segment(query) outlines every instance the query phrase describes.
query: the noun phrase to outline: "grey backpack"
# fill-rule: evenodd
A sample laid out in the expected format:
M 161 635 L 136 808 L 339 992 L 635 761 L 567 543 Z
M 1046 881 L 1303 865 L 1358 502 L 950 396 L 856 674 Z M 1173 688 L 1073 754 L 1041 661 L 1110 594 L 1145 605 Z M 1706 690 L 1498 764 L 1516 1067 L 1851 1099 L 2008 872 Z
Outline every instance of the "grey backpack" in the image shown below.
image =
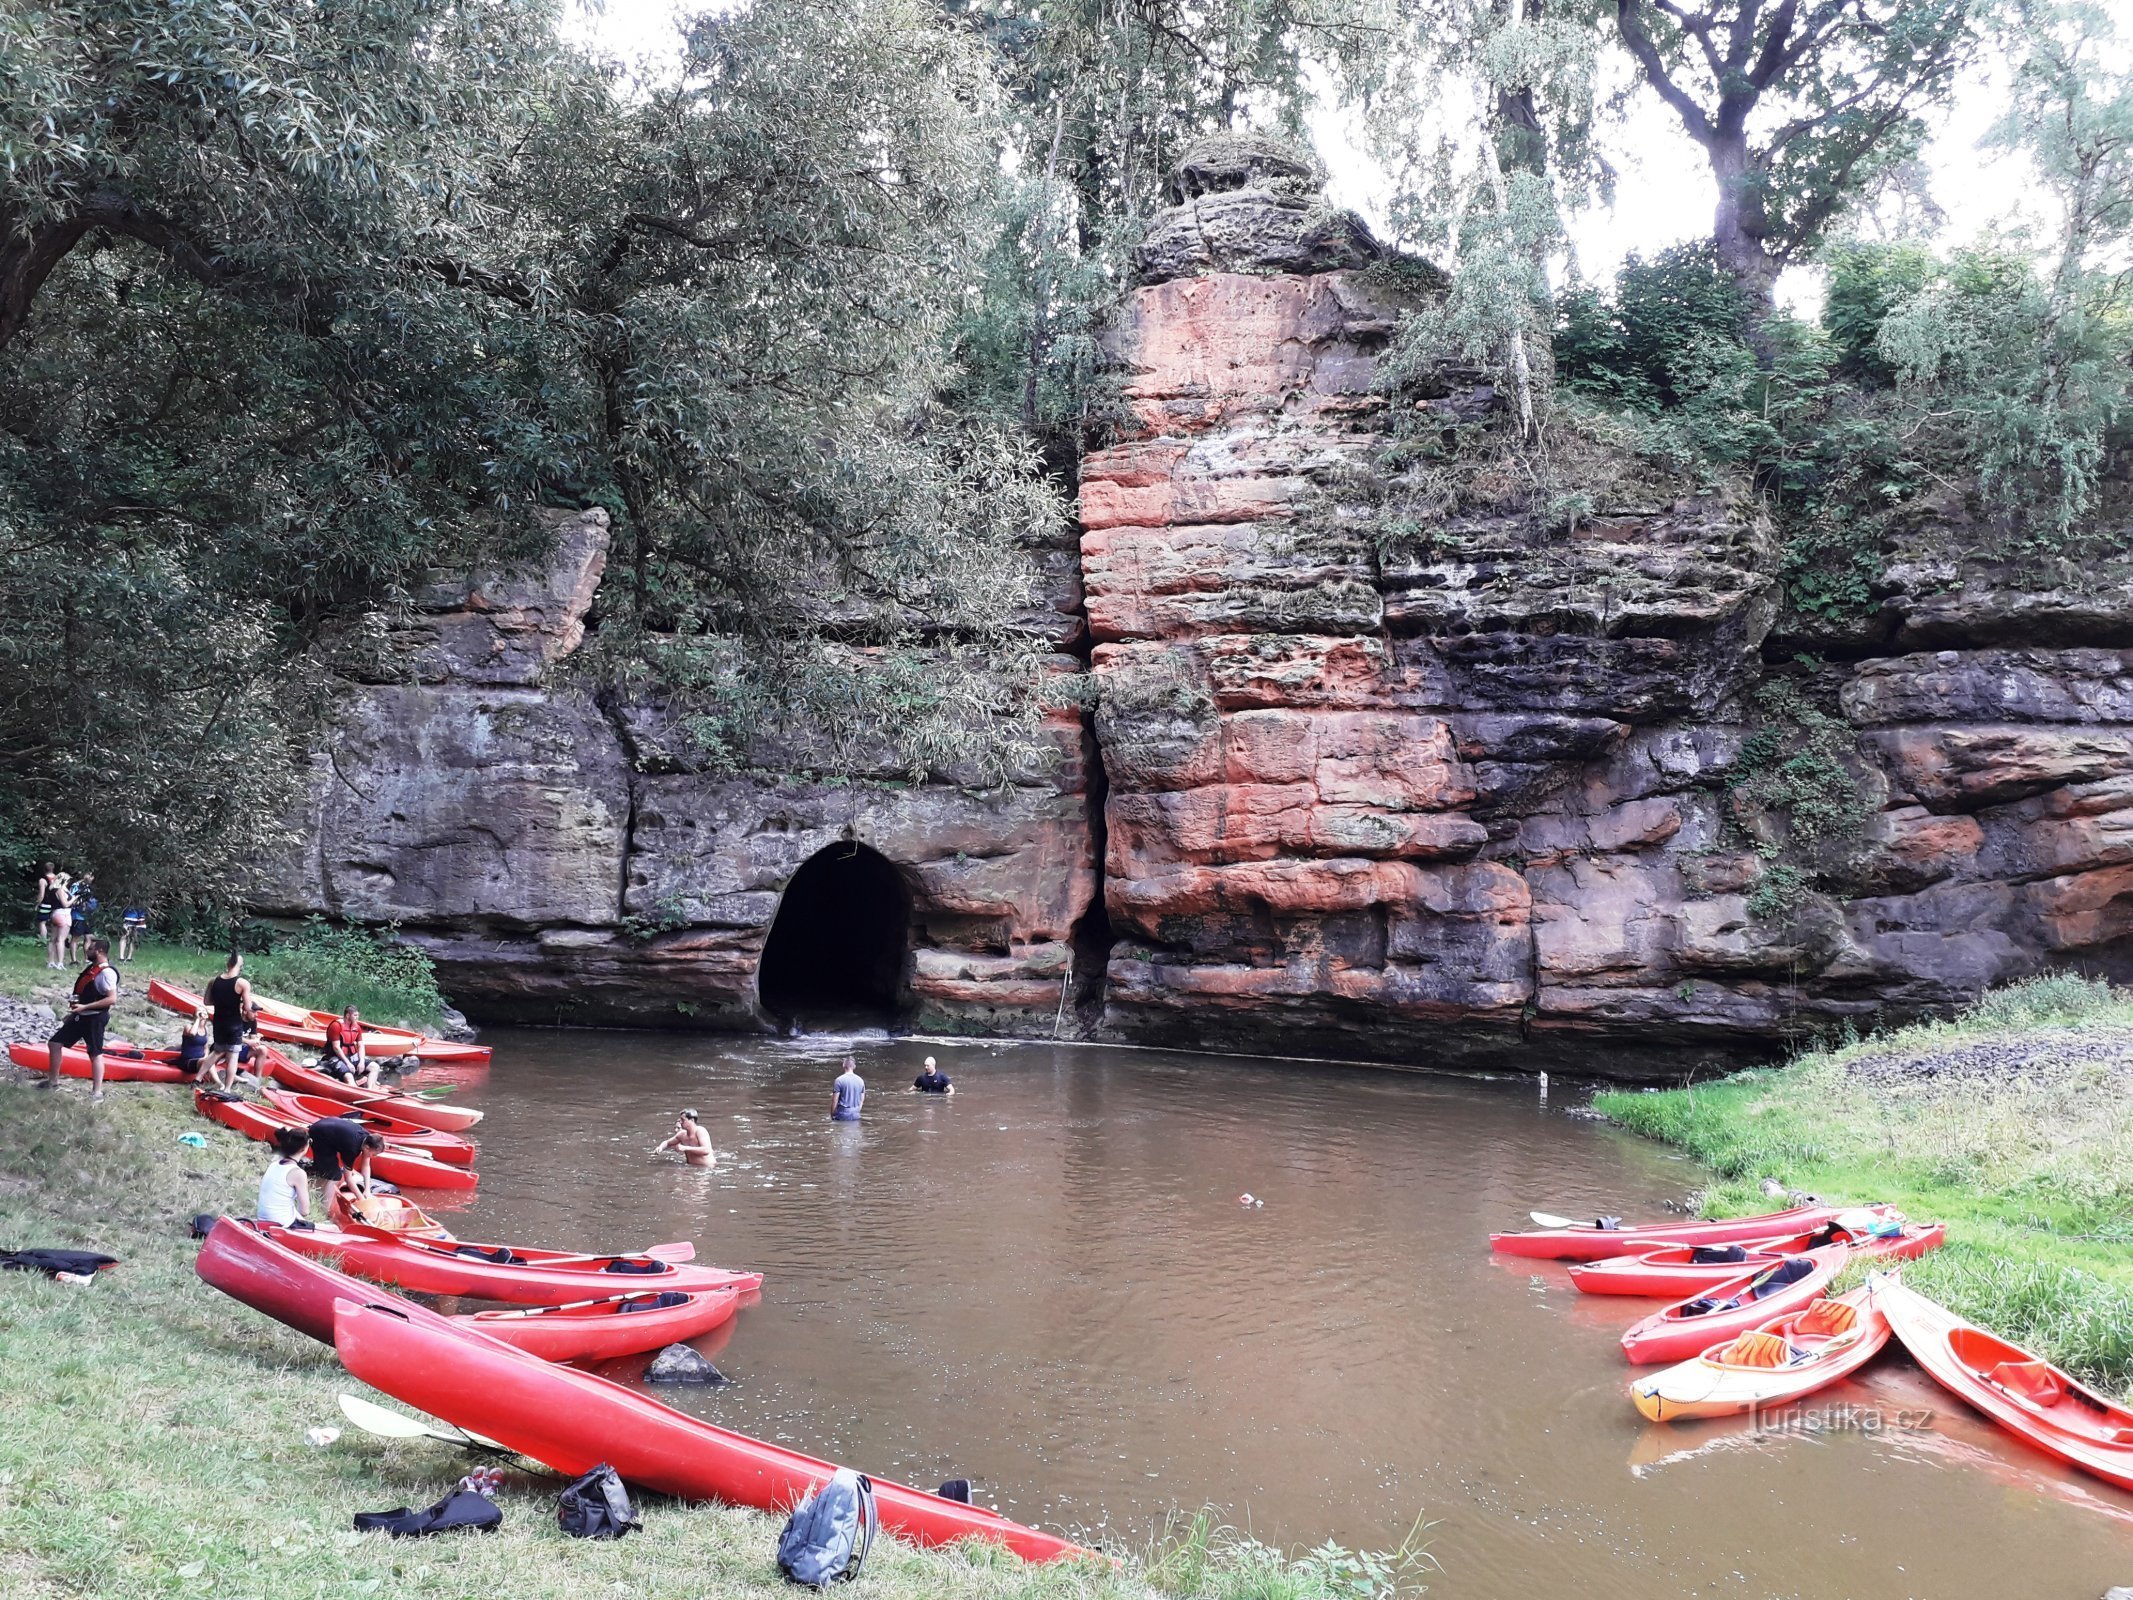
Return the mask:
M 778 1564 L 782 1573 L 793 1582 L 818 1589 L 859 1576 L 879 1523 L 872 1482 L 852 1469 L 840 1469 L 791 1514 L 779 1541 Z

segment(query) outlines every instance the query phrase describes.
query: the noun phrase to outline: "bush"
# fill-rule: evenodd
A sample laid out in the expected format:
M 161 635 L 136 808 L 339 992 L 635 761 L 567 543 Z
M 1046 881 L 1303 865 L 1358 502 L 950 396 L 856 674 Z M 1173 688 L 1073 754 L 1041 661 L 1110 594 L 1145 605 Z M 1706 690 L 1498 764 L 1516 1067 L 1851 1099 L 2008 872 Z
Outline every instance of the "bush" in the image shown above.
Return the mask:
M 1647 262 L 1633 255 L 1618 273 L 1611 301 L 1586 288 L 1564 296 L 1553 348 L 1559 381 L 1566 387 L 1641 409 L 1676 407 L 1707 386 L 1712 368 L 1732 364 L 1745 353 L 1745 308 L 1735 281 L 1719 264 L 1708 242 L 1670 248 Z
M 376 931 L 356 926 L 334 926 L 315 916 L 294 932 L 276 938 L 270 951 L 253 959 L 247 972 L 260 990 L 308 1007 L 336 1011 L 355 1004 L 370 1021 L 433 1025 L 441 1019 L 445 1001 L 436 983 L 433 965 L 426 951 L 393 937 L 392 930 Z

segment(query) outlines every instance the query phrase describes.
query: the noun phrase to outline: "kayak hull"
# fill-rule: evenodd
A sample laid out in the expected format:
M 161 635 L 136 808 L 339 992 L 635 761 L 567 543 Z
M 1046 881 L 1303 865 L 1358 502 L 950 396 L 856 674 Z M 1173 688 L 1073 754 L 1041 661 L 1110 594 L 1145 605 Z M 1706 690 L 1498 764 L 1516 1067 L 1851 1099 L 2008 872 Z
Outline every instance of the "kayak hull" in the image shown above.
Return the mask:
M 380 1058 L 411 1055 L 424 1060 L 444 1062 L 487 1062 L 492 1058 L 489 1046 L 440 1039 L 408 1030 L 365 1026 L 364 1037 L 365 1051 Z M 255 994 L 252 1000 L 258 1012 L 258 1030 L 262 1038 L 283 1043 L 292 1043 L 323 1051 L 326 1047 L 325 1026 L 331 1014 L 312 1012 Z M 150 982 L 146 996 L 150 1002 L 179 1015 L 188 1017 L 206 1007 L 204 996 L 157 978 Z
M 343 1302 L 336 1314 L 335 1346 L 351 1373 L 405 1403 L 488 1437 L 573 1477 L 605 1461 L 627 1481 L 656 1492 L 783 1514 L 829 1479 L 833 1465 L 699 1420 L 591 1374 L 498 1351 L 492 1343 L 393 1316 L 377 1308 Z M 874 1485 L 882 1528 L 919 1545 L 935 1545 L 971 1538 L 995 1541 L 1031 1562 L 1081 1558 L 1092 1553 L 1062 1538 L 1018 1524 L 993 1512 L 877 1478 Z
M 418 1096 L 365 1090 L 293 1061 L 276 1050 L 268 1055 L 267 1065 L 274 1080 L 288 1090 L 351 1105 L 358 1105 L 440 1132 L 463 1133 L 481 1121 L 484 1112 L 467 1107 L 434 1102 Z
M 439 1161 L 462 1166 L 472 1165 L 476 1152 L 475 1146 L 463 1137 L 414 1124 L 371 1107 L 360 1107 L 326 1097 L 305 1095 L 271 1087 L 261 1089 L 265 1102 L 307 1124 L 326 1118 L 339 1118 L 356 1122 L 368 1132 L 376 1132 L 398 1146 L 422 1152 Z
M 733 1317 L 742 1291 L 729 1287 L 684 1294 L 685 1306 L 630 1312 L 577 1307 L 563 1313 L 550 1309 L 520 1317 L 490 1312 L 448 1317 L 412 1302 L 394 1301 L 394 1310 L 456 1328 L 471 1328 L 513 1348 L 552 1361 L 603 1359 L 634 1354 L 706 1332 Z M 196 1260 L 196 1272 L 206 1283 L 303 1334 L 332 1345 L 334 1301 L 377 1301 L 382 1291 L 277 1242 L 277 1230 L 222 1217 L 212 1229 Z M 644 1296 L 617 1296 L 601 1304 L 610 1307 L 620 1301 Z
M 1986 1332 L 1901 1283 L 1892 1281 L 1879 1288 L 1884 1312 L 1904 1348 L 1944 1388 L 2032 1447 L 2124 1489 L 2133 1489 L 2133 1410 L 2102 1397 L 2022 1348 Z
M 518 1261 L 503 1264 L 469 1252 L 498 1250 L 499 1246 L 380 1235 L 378 1230 L 275 1233 L 278 1241 L 303 1255 L 339 1257 L 346 1270 L 379 1283 L 423 1293 L 465 1296 L 521 1305 L 551 1305 L 573 1300 L 671 1288 L 692 1291 L 732 1287 L 744 1290 L 761 1288 L 762 1275 L 642 1258 L 591 1257 L 511 1247 Z M 616 1259 L 643 1260 L 657 1271 L 617 1272 L 603 1270 L 603 1263 Z
M 1735 1263 L 1696 1262 L 1694 1252 L 1711 1247 L 1678 1245 L 1569 1267 L 1569 1277 L 1581 1292 L 1671 1299 L 1704 1293 L 1732 1279 L 1773 1265 L 1784 1257 L 1815 1248 L 1820 1230 L 1745 1243 L 1746 1257 Z M 1945 1242 L 1945 1224 L 1907 1225 L 1902 1234 L 1891 1238 L 1858 1240 L 1844 1235 L 1855 1256 L 1890 1261 L 1911 1260 Z
M 1804 1351 L 1807 1358 L 1774 1367 L 1744 1366 L 1725 1359 L 1735 1340 L 1718 1341 L 1697 1356 L 1630 1384 L 1631 1400 L 1647 1419 L 1661 1423 L 1735 1415 L 1787 1405 L 1847 1377 L 1873 1359 L 1889 1342 L 1892 1330 L 1880 1307 L 1875 1279 L 1833 1301 L 1854 1313 L 1853 1327 L 1827 1338 L 1800 1331 L 1816 1305 L 1764 1321 L 1753 1332 L 1771 1334 Z
M 1621 1342 L 1628 1360 L 1639 1365 L 1679 1362 L 1790 1312 L 1802 1310 L 1823 1294 L 1850 1254 L 1848 1246 L 1835 1244 L 1786 1259 L 1809 1261 L 1810 1269 L 1803 1277 L 1782 1286 L 1763 1288 L 1758 1283 L 1770 1269 L 1743 1275 L 1713 1289 L 1664 1308 L 1639 1321 L 1623 1334 Z M 1695 1315 L 1689 1308 L 1705 1298 L 1735 1304 Z
M 1543 1259 L 1594 1261 L 1669 1245 L 1709 1245 L 1738 1243 L 1806 1231 L 1834 1219 L 1839 1207 L 1814 1205 L 1753 1217 L 1654 1224 L 1608 1229 L 1591 1226 L 1498 1233 L 1491 1235 L 1491 1248 L 1500 1253 Z
M 423 1153 L 391 1144 L 371 1157 L 372 1171 L 401 1187 L 462 1190 L 476 1189 L 479 1177 L 471 1168 L 442 1163 Z M 196 1088 L 194 1097 L 196 1108 L 207 1118 L 262 1142 L 271 1141 L 275 1132 L 284 1128 L 309 1129 L 309 1120 L 271 1106 L 240 1100 L 225 1100 Z
M 176 1052 L 113 1043 L 106 1046 L 102 1059 L 105 1082 L 112 1083 L 130 1082 L 176 1084 L 196 1082 L 198 1076 L 180 1070 L 175 1064 Z M 8 1046 L 9 1060 L 18 1067 L 37 1072 L 49 1072 L 49 1048 L 46 1044 L 14 1043 Z M 87 1079 L 92 1075 L 88 1054 L 75 1046 L 62 1049 L 60 1069 L 63 1076 Z
M 593 1304 L 478 1312 L 464 1318 L 483 1333 L 547 1361 L 561 1362 L 618 1359 L 702 1336 L 733 1318 L 742 1291 L 730 1288 L 694 1291 L 657 1291 L 613 1296 Z M 670 1299 L 675 1304 L 649 1304 Z

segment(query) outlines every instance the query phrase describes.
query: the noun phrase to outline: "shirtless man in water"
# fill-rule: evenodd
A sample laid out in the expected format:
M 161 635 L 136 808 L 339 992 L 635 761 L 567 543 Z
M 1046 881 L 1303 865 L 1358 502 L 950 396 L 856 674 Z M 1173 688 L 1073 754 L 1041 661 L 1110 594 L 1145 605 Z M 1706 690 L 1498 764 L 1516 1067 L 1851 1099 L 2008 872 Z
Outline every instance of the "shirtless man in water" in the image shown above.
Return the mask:
M 715 1165 L 715 1153 L 707 1131 L 699 1124 L 697 1111 L 685 1108 L 681 1113 L 673 1134 L 654 1149 L 656 1153 L 676 1149 L 690 1166 L 707 1168 Z

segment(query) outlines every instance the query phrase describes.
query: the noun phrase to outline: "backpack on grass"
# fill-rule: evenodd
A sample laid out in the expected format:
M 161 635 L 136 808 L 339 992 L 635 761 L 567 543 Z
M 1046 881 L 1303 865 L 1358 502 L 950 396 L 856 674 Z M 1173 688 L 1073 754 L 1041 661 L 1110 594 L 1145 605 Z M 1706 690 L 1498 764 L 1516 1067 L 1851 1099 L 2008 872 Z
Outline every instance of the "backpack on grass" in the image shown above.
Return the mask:
M 858 1577 L 878 1527 L 878 1514 L 871 1480 L 852 1469 L 840 1469 L 793 1512 L 780 1537 L 777 1562 L 782 1573 L 792 1582 L 819 1589 Z
M 611 1466 L 602 1463 L 564 1488 L 559 1499 L 558 1518 L 562 1531 L 571 1536 L 596 1539 L 618 1539 L 643 1523 L 628 1497 L 623 1481 Z

